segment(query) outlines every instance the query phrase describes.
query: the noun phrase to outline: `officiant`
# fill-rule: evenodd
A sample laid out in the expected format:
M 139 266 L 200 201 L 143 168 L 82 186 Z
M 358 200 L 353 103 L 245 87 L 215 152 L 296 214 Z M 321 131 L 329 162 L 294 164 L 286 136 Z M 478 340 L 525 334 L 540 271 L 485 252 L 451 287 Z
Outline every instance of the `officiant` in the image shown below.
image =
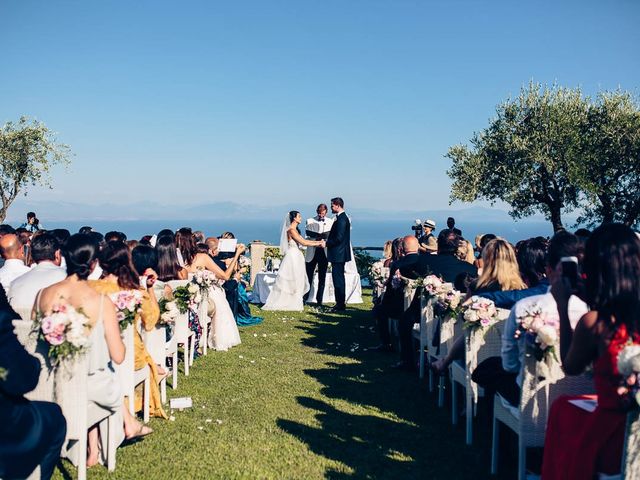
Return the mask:
M 314 273 L 317 266 L 318 272 L 318 279 L 316 303 L 322 306 L 326 277 L 328 266 L 328 262 L 325 249 L 318 247 L 307 247 L 305 258 L 306 264 L 306 270 L 310 287 L 314 279 Z M 328 208 L 326 204 L 319 204 L 316 210 L 317 215 L 306 220 L 306 239 L 313 240 L 327 239 L 333 223 L 333 219 L 327 217 Z M 308 299 L 308 293 L 305 297 L 305 303 Z

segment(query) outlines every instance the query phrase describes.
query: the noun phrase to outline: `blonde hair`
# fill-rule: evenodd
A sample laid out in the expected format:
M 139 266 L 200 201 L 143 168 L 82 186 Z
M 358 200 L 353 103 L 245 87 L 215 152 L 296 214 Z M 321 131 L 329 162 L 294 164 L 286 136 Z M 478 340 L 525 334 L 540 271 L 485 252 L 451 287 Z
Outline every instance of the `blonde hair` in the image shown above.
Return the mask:
M 506 240 L 498 237 L 492 240 L 484 247 L 482 255 L 483 265 L 483 269 L 482 273 L 476 282 L 476 289 L 484 288 L 496 283 L 499 285 L 501 290 L 520 290 L 527 287 L 521 277 L 514 249 Z
M 383 249 L 383 258 L 388 259 L 392 258 L 392 245 L 393 241 L 389 240 L 385 242 Z

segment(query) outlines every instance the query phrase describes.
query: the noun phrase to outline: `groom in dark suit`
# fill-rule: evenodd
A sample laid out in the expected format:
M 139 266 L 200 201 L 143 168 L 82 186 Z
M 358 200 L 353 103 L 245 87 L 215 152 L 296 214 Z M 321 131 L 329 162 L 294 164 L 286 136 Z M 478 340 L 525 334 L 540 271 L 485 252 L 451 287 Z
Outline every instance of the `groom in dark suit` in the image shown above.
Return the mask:
M 336 304 L 331 311 L 344 311 L 346 308 L 346 298 L 345 263 L 351 261 L 350 222 L 344 210 L 344 203 L 341 197 L 336 197 L 331 200 L 331 210 L 336 216 L 330 231 L 329 237 L 326 242 L 327 252 L 327 260 L 332 264 L 332 279 L 334 287 Z

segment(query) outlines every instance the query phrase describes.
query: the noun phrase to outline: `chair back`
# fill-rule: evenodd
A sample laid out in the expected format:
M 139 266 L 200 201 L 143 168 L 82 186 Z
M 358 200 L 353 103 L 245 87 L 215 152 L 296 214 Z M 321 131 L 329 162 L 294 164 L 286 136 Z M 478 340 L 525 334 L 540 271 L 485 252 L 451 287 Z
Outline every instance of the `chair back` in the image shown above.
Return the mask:
M 576 376 L 565 376 L 560 363 L 554 358 L 550 356 L 540 361 L 536 361 L 534 354 L 527 351 L 523 363 L 523 375 L 520 408 L 520 437 L 525 447 L 543 446 L 549 409 L 554 400 L 563 395 L 572 395 L 589 394 L 595 391 L 592 378 L 584 374 Z M 559 352 L 559 344 L 554 348 Z
M 474 402 L 478 401 L 478 386 L 475 382 L 471 381 L 471 375 L 476 368 L 478 364 L 491 357 L 499 357 L 501 354 L 502 336 L 507 318 L 510 310 L 498 309 L 498 321 L 486 329 L 481 328 L 465 331 L 465 346 L 466 350 L 465 361 L 465 367 L 466 383 L 472 394 Z M 459 320 L 458 324 L 463 323 Z
M 125 348 L 125 357 L 122 363 L 113 365 L 124 395 L 130 397 L 134 395 L 135 386 L 134 375 L 135 366 L 134 337 L 134 324 L 130 324 L 124 331 L 121 331 L 121 335 Z
M 14 330 L 19 341 L 25 348 L 28 352 L 39 360 L 41 365 L 40 373 L 38 383 L 35 389 L 25 395 L 25 398 L 34 401 L 54 401 L 54 370 L 48 359 L 48 347 L 45 342 L 38 341 L 37 336 L 32 334 L 33 322 L 21 320 L 13 320 Z
M 639 409 L 635 408 L 627 414 L 627 419 L 621 469 L 621 479 L 635 479 L 640 478 L 640 424 Z
M 430 297 L 428 298 L 423 295 L 421 299 L 420 332 L 420 339 L 421 345 L 428 345 L 429 333 L 430 329 L 433 329 L 434 315 L 433 305 L 433 301 Z
M 404 289 L 403 308 L 405 311 L 408 309 L 412 302 L 416 292 L 416 288 L 413 281 L 409 280 L 407 284 L 405 285 Z
M 12 307 L 16 313 L 20 316 L 22 320 L 29 322 L 33 321 L 32 320 L 32 314 L 33 306 L 28 306 L 16 307 Z

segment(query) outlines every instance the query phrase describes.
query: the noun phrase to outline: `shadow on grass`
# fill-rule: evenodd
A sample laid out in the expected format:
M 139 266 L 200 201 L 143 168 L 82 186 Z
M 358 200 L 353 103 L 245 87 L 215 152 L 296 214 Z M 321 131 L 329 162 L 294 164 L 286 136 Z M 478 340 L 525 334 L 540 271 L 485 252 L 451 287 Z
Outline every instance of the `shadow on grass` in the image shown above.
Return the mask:
M 317 319 L 304 321 L 297 327 L 305 331 L 304 344 L 322 354 L 336 358 L 325 362 L 326 368 L 306 370 L 306 374 L 322 384 L 322 399 L 298 397 L 299 405 L 317 412 L 315 416 L 320 426 L 314 427 L 285 419 L 278 420 L 279 427 L 304 442 L 317 454 L 345 465 L 344 471 L 328 470 L 325 477 L 333 479 L 350 478 L 489 478 L 489 452 L 491 435 L 486 425 L 476 426 L 476 447 L 465 447 L 463 426 L 451 427 L 449 409 L 437 409 L 434 396 L 428 393 L 425 382 L 420 382 L 416 374 L 396 371 L 388 368 L 398 360 L 396 355 L 367 351 L 366 347 L 377 343 L 370 312 L 362 309 L 352 309 L 345 315 L 335 315 L 318 312 L 312 313 Z M 502 465 L 502 474 L 513 473 L 512 469 Z M 344 411 L 342 402 L 347 402 L 349 411 Z

